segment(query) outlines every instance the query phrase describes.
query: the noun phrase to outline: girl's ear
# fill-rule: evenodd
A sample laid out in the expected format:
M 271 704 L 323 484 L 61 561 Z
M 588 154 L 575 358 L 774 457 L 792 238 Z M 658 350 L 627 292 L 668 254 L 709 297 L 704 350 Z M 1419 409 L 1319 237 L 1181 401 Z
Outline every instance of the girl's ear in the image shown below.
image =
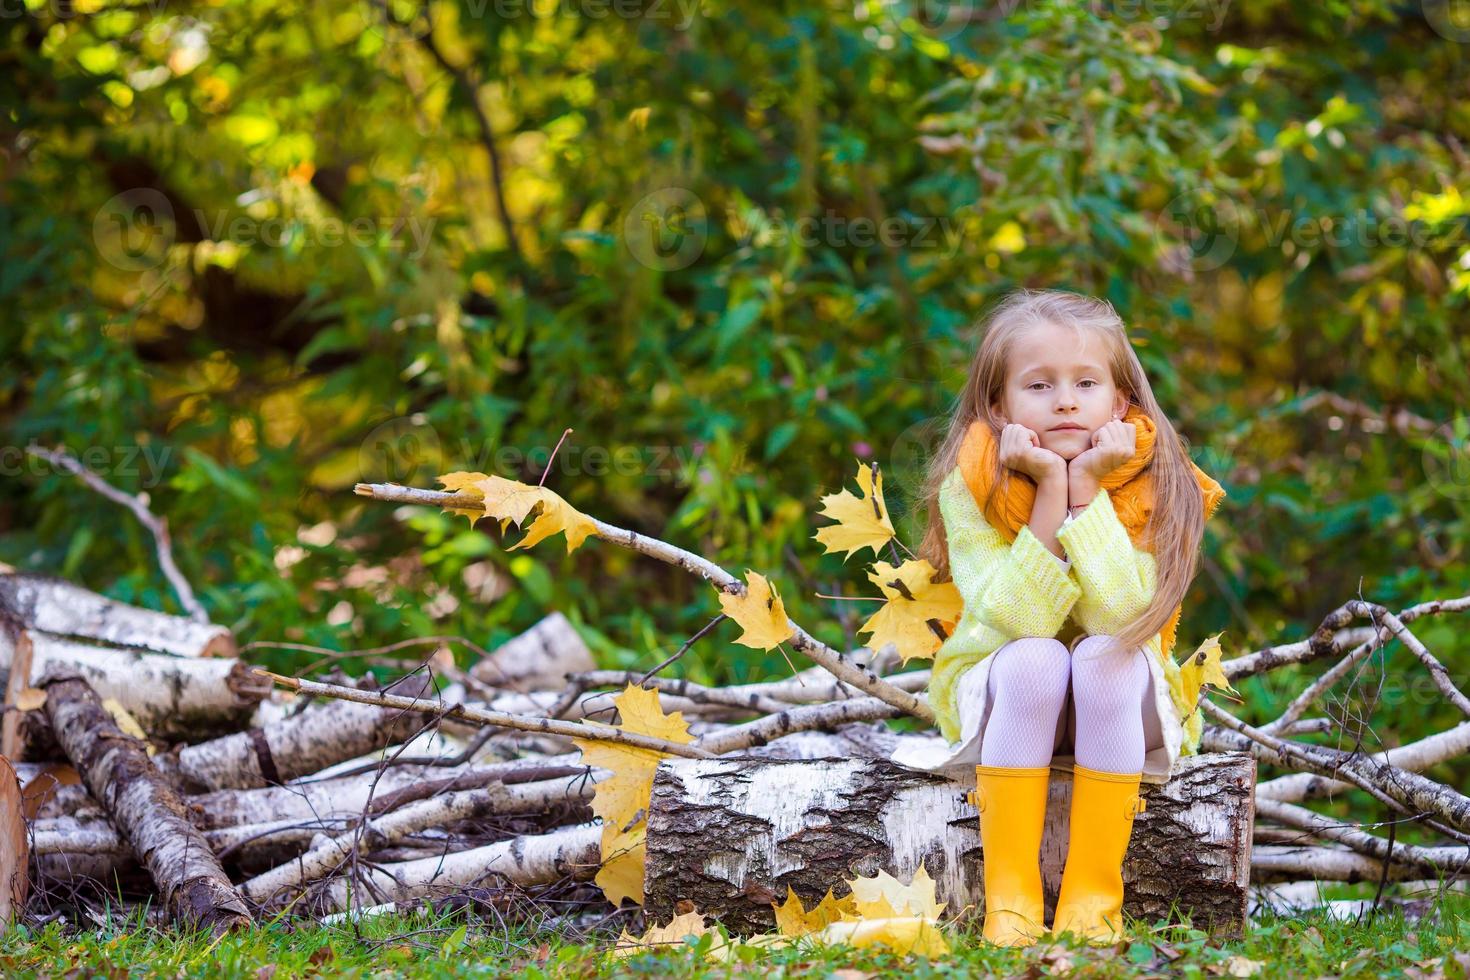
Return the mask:
M 1120 388 L 1115 393 L 1115 397 L 1113 409 L 1114 418 L 1121 419 L 1126 416 L 1130 401 L 1129 395 Z

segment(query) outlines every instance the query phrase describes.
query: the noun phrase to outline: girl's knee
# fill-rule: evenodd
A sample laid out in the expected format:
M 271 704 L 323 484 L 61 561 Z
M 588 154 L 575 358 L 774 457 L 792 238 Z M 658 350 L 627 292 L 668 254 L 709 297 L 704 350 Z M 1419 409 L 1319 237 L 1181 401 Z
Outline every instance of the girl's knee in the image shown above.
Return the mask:
M 1141 704 L 1150 679 L 1145 650 L 1140 649 L 1106 652 L 1108 636 L 1089 636 L 1075 647 L 1070 667 L 1074 700 L 1086 703 L 1096 710 L 1130 710 Z
M 1065 646 L 1054 638 L 1022 638 L 1008 643 L 998 650 L 991 668 L 991 674 L 998 697 L 1019 699 L 1026 707 L 1038 710 L 1057 709 L 1064 702 L 1070 678 L 1070 657 Z

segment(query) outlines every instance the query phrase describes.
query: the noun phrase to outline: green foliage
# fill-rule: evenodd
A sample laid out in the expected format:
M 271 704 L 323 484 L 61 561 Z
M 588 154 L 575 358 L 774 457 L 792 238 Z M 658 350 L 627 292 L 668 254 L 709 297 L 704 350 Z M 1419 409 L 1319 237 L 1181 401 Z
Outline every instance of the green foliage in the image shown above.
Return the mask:
M 651 667 L 718 612 L 710 586 L 597 541 L 568 556 L 556 544 L 509 554 L 497 534 L 442 515 L 353 498 L 359 479 L 431 485 L 439 473 L 468 468 L 549 485 L 587 513 L 773 578 L 794 617 L 836 646 L 855 647 L 862 605 L 814 597 L 874 590 L 812 540 L 818 496 L 838 489 L 859 457 L 883 464 L 893 516 L 912 545 L 921 529 L 914 496 L 924 452 L 960 387 L 984 306 L 1015 284 L 1065 286 L 1107 296 L 1126 318 L 1162 404 L 1227 491 L 1181 631 L 1181 645 L 1224 628 L 1227 654 L 1306 635 L 1327 611 L 1360 594 L 1394 609 L 1460 591 L 1470 576 L 1470 500 L 1460 443 L 1435 426 L 1466 412 L 1466 182 L 1470 113 L 1456 86 L 1465 47 L 1417 6 L 1381 2 L 1091 5 L 1035 0 L 936 25 L 913 3 L 659 4 L 596 17 L 578 4 L 389 4 L 392 23 L 373 2 L 92 3 L 75 15 L 39 2 L 0 22 L 6 182 L 0 196 L 1 405 L 6 429 L 0 555 L 13 565 L 63 574 L 124 600 L 175 610 L 146 533 L 114 505 L 20 453 L 30 441 L 64 445 L 170 520 L 180 564 L 214 615 L 243 637 L 347 649 L 448 632 L 491 646 L 560 607 L 610 666 Z M 780 654 L 756 655 L 717 630 L 683 664 L 696 680 L 751 680 L 785 672 Z M 1440 657 L 1465 680 L 1464 632 L 1430 627 Z M 1400 738 L 1414 737 L 1434 712 L 1400 710 L 1392 720 Z M 298 668 L 312 655 L 263 651 L 268 666 Z M 1248 689 L 1247 718 L 1281 695 Z

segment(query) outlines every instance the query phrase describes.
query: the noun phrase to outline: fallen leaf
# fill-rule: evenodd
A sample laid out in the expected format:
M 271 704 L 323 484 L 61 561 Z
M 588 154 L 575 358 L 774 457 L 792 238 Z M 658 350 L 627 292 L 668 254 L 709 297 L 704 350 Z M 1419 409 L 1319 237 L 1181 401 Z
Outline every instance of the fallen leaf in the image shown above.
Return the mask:
M 945 904 L 936 902 L 936 887 L 925 866 L 921 863 L 908 885 L 904 885 L 885 871 L 880 870 L 874 878 L 859 877 L 849 881 L 859 916 L 876 918 L 884 914 L 884 908 L 891 909 L 890 915 L 914 915 L 937 921 L 945 908 Z
M 695 911 L 675 916 L 665 927 L 651 926 L 641 938 L 634 938 L 625 931 L 621 931 L 613 953 L 614 958 L 622 958 L 653 949 L 670 947 L 683 943 L 684 939 L 701 937 L 709 932 L 703 915 Z
M 1264 965 L 1262 961 L 1256 961 L 1240 955 L 1235 955 L 1228 958 L 1225 962 L 1225 969 L 1230 976 L 1239 977 L 1248 977 L 1260 972 Z
M 836 524 L 818 529 L 814 537 L 825 546 L 827 553 L 845 550 L 844 560 L 863 547 L 871 547 L 876 555 L 881 553 L 881 549 L 895 534 L 882 494 L 882 476 L 879 472 L 875 481 L 873 468 L 860 462 L 856 479 L 864 497 L 859 498 L 846 489 L 834 494 L 825 495 L 821 498 L 823 506 L 819 513 L 835 520 Z
M 102 700 L 102 707 L 109 713 L 120 730 L 127 735 L 142 742 L 148 755 L 153 756 L 156 750 L 139 723 L 123 705 L 115 699 L 107 698 Z
M 845 896 L 842 900 L 834 899 L 831 888 L 812 910 L 807 911 L 794 891 L 788 886 L 787 900 L 779 906 L 773 903 L 778 931 L 782 936 L 797 937 L 821 930 L 831 923 L 857 915 L 857 909 L 851 895 Z
M 812 934 L 812 939 L 823 944 L 841 943 L 858 948 L 876 945 L 886 946 L 899 954 L 915 953 L 929 957 L 941 956 L 949 952 L 947 943 L 935 922 L 920 916 L 907 916 L 843 921 L 831 924 L 820 932 Z

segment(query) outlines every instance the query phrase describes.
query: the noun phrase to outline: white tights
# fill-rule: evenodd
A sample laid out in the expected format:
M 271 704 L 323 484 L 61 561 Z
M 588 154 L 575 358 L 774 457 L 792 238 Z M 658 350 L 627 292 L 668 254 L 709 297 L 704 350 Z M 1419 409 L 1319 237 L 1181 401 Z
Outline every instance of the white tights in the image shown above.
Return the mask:
M 1148 692 L 1149 669 L 1142 649 L 1099 655 L 1106 644 L 1103 636 L 1086 636 L 1070 651 L 1055 638 L 1026 637 L 1008 642 L 992 655 L 987 691 L 992 705 L 982 741 L 981 765 L 1037 768 L 1048 765 L 1054 750 L 1058 722 L 1066 706 L 1069 687 L 1076 714 L 1075 761 L 1082 766 L 1107 772 L 1134 773 L 1142 771 L 1146 741 L 1162 744 L 1162 737 L 1153 711 L 1144 716 L 1143 701 Z

